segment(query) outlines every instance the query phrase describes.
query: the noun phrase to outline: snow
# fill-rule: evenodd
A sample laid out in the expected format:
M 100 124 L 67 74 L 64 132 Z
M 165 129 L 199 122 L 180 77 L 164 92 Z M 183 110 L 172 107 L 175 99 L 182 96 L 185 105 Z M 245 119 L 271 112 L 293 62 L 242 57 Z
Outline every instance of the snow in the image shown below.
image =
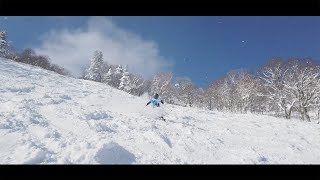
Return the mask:
M 136 97 L 101 83 L 67 77 L 29 65 L 21 64 L 5 59 L 0 59 L 0 164 L 6 164 L 316 164 L 320 163 L 320 125 L 312 122 L 303 122 L 296 119 L 277 118 L 263 115 L 226 113 L 165 104 L 162 110 L 165 114 L 166 122 L 158 119 L 154 115 L 152 106 L 145 107 L 148 100 L 146 96 Z

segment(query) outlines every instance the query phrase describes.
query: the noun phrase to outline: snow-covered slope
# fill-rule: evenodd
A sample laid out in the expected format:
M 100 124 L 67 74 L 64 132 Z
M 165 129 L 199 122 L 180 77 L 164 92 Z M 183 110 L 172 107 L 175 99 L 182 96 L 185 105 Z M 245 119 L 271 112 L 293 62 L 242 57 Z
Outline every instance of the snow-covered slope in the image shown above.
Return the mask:
M 283 164 L 302 163 L 311 164 L 320 163 L 320 128 L 318 124 L 302 122 L 297 120 L 289 120 L 260 115 L 224 113 L 169 105 L 165 105 L 164 110 L 166 114 L 167 122 L 154 118 L 152 106 L 144 107 L 148 99 L 133 96 L 100 83 L 66 77 L 39 68 L 10 61 L 0 58 L 0 164 L 39 163 L 66 164 L 94 164 L 98 163 L 107 164 L 226 164 L 232 163 L 249 164 L 279 163 Z

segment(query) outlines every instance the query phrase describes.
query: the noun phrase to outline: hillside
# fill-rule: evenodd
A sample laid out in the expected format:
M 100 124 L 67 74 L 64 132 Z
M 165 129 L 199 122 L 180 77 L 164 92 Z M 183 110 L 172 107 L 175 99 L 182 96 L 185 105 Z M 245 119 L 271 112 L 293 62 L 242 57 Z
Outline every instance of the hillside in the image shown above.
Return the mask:
M 148 100 L 147 97 L 136 97 L 101 83 L 71 78 L 32 66 L 18 63 L 0 58 L 0 164 L 36 164 L 40 163 L 51 164 L 316 164 L 320 163 L 320 124 L 303 122 L 295 119 L 286 119 L 254 114 L 234 114 L 183 107 L 165 104 L 163 108 L 167 122 L 157 119 L 152 106 L 144 107 Z

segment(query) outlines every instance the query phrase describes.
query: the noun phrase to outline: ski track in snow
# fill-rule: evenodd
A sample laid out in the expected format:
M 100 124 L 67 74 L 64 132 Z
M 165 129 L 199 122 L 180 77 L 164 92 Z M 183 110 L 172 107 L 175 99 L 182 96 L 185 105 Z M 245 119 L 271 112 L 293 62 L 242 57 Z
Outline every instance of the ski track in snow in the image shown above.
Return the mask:
M 153 116 L 154 109 L 150 106 L 144 107 L 148 99 L 133 96 L 121 91 L 100 83 L 66 77 L 32 66 L 18 63 L 0 58 L 0 163 L 5 164 L 235 164 L 316 164 L 320 162 L 320 124 L 302 122 L 295 119 L 290 120 L 262 115 L 246 114 L 235 114 L 176 106 L 167 104 L 164 107 L 166 122 L 159 120 Z

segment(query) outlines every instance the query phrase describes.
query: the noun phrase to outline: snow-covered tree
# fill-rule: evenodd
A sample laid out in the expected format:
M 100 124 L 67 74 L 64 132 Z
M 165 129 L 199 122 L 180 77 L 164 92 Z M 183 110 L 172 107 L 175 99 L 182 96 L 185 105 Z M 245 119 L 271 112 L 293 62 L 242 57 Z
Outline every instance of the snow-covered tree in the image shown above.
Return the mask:
M 104 73 L 103 72 L 102 78 L 102 82 L 111 86 L 113 85 L 113 78 L 114 74 L 112 66 L 109 66 L 107 71 Z
M 141 88 L 140 92 L 141 90 L 141 94 L 139 96 L 145 93 L 150 94 L 151 94 L 152 80 L 146 79 L 144 81 L 143 79 L 143 83 L 141 87 Z
M 115 66 L 115 68 L 112 83 L 114 87 L 119 88 L 121 80 L 120 82 L 120 80 L 123 76 L 124 71 L 123 66 L 119 64 L 120 65 Z
M 236 75 L 235 80 L 234 78 L 235 92 L 236 96 L 235 97 L 236 107 L 237 111 L 243 112 L 247 112 L 248 110 L 253 111 L 254 100 L 257 94 L 257 79 L 252 74 L 245 70 L 241 69 L 234 72 Z
M 315 105 L 315 109 L 317 112 L 317 119 L 320 119 L 320 95 L 317 95 L 315 99 L 314 100 Z
M 313 62 L 309 60 L 301 59 L 292 59 L 287 62 L 287 67 L 289 67 L 285 74 L 284 81 L 284 88 L 286 92 L 290 93 L 290 95 L 294 97 L 297 102 L 297 108 L 301 114 L 301 118 L 304 120 L 310 121 L 310 117 L 308 113 L 309 110 L 317 105 L 318 102 L 317 99 L 320 94 L 320 65 Z
M 132 88 L 132 84 L 130 80 L 131 80 L 129 75 L 130 75 L 128 71 L 127 72 L 128 66 L 126 66 L 123 70 L 122 77 L 120 79 L 119 89 L 122 90 L 127 91 L 125 92 L 130 92 Z
M 205 91 L 203 88 L 196 88 L 194 92 L 194 105 L 195 107 L 204 108 L 205 106 L 205 101 L 204 97 L 205 99 L 204 95 Z
M 225 105 L 225 101 L 224 97 L 226 96 L 225 92 L 222 90 L 225 82 L 225 77 L 221 77 L 223 78 L 218 78 L 220 79 L 210 81 L 208 87 L 205 91 L 205 95 L 204 93 L 205 99 L 205 103 L 206 103 L 209 110 L 213 110 L 213 108 L 217 108 L 215 109 L 222 111 Z
M 173 75 L 170 71 L 169 73 L 159 73 L 154 76 L 152 81 L 151 84 L 151 93 L 153 96 L 156 92 L 157 93 L 164 99 L 168 102 L 172 97 L 173 93 L 171 85 L 172 77 L 173 79 Z
M 185 106 L 189 106 L 192 107 L 195 100 L 195 96 L 196 88 L 194 84 L 190 78 L 186 78 L 186 77 L 184 78 L 177 78 L 175 84 L 179 84 L 178 85 L 176 89 L 177 89 L 177 96 L 178 100 L 179 100 L 185 104 Z
M 264 95 L 281 109 L 284 111 L 285 115 L 286 118 L 290 119 L 291 115 L 292 109 L 297 100 L 290 91 L 289 91 L 285 88 L 286 84 L 289 81 L 285 81 L 286 75 L 286 74 L 290 69 L 290 67 L 283 61 L 279 59 L 275 59 L 277 60 L 272 60 L 265 65 L 260 69 L 259 74 L 260 77 L 263 81 L 266 88 L 265 94 Z
M 206 105 L 207 109 L 212 110 L 213 110 L 214 92 L 213 86 L 212 84 L 214 83 L 210 82 L 208 88 L 206 88 L 203 95 L 204 97 L 204 102 Z
M 32 64 L 33 62 L 33 60 L 36 55 L 36 54 L 34 50 L 30 48 L 27 48 L 23 50 L 20 55 L 18 59 L 16 60 L 19 62 L 20 62 L 28 64 Z
M 260 113 L 262 114 L 266 112 L 271 109 L 268 107 L 273 105 L 273 102 L 270 102 L 264 95 L 266 91 L 266 89 L 264 86 L 263 82 L 259 77 L 255 75 L 253 78 L 254 78 L 254 82 L 255 84 L 254 89 L 250 91 L 251 93 L 251 103 L 250 101 L 251 111 L 253 113 Z
M 149 91 L 146 89 L 145 88 L 145 83 L 148 81 L 145 81 L 142 77 L 142 76 L 135 75 L 131 74 L 129 74 L 130 84 L 131 88 L 130 92 L 131 94 L 139 96 Z
M 101 69 L 100 67 L 101 77 L 101 82 L 103 82 L 103 78 L 104 74 L 106 74 L 108 71 L 110 67 L 110 66 L 105 60 L 102 64 Z
M 8 36 L 6 31 L 0 31 L 0 57 L 4 57 L 9 59 L 16 60 L 17 56 L 15 50 L 11 47 L 10 46 L 8 40 Z
M 92 59 L 91 58 L 91 63 L 89 68 L 87 70 L 85 75 L 85 79 L 94 81 L 101 82 L 101 76 L 102 78 L 101 70 L 103 63 L 103 55 L 101 51 L 96 50 Z
M 232 71 L 228 73 L 227 74 L 227 75 L 221 79 L 220 87 L 218 89 L 219 93 L 222 97 L 221 100 L 222 106 L 225 110 L 232 111 L 232 112 L 237 110 L 236 109 L 238 101 L 238 96 L 236 90 L 236 78 L 237 74 L 236 71 Z
M 311 109 L 317 107 L 318 101 L 317 99 L 320 93 L 320 65 L 306 59 L 291 59 L 286 61 L 280 60 L 273 60 L 268 63 L 261 68 L 260 73 L 260 77 L 264 82 L 266 88 L 265 95 L 269 99 L 273 101 L 281 109 L 285 112 L 285 117 L 290 118 L 292 111 L 294 107 L 299 111 L 303 120 L 311 121 L 308 112 Z

